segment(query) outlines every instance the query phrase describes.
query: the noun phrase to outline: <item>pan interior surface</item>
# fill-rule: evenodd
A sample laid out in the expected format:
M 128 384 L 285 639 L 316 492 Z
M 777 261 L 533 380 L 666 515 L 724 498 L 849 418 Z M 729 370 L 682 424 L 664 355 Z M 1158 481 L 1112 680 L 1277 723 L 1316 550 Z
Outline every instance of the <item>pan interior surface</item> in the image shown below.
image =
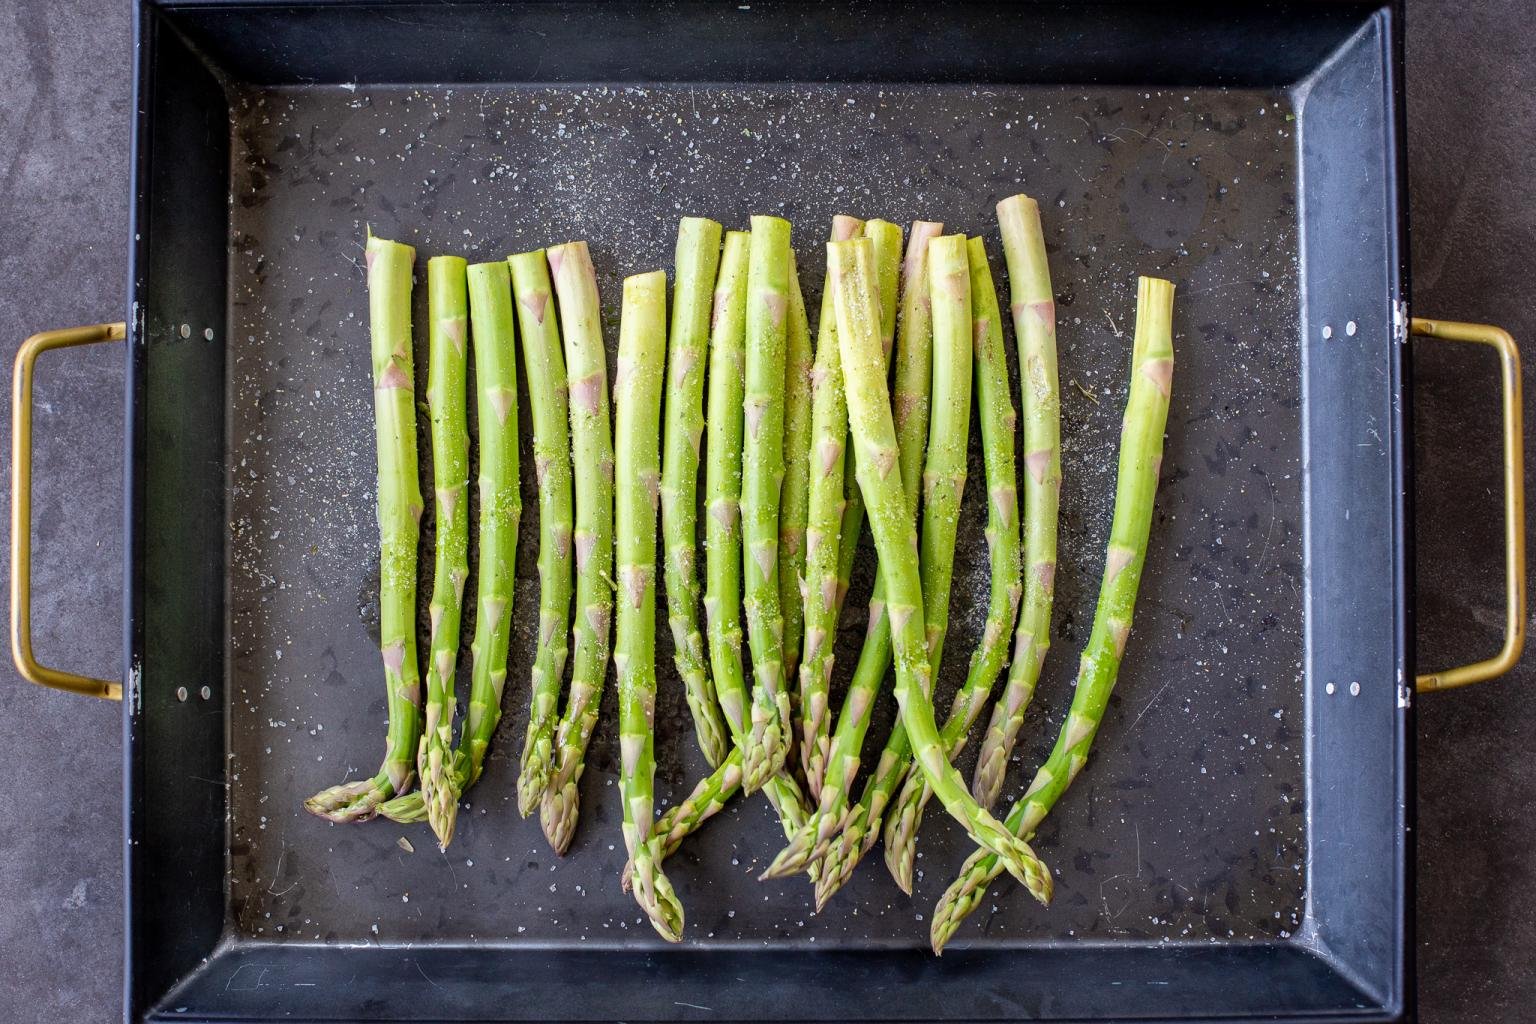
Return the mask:
M 1057 876 L 1056 903 L 1045 911 L 1005 879 L 959 940 L 988 945 L 1086 937 L 1110 940 L 1284 940 L 1303 918 L 1305 844 L 1302 755 L 1298 208 L 1294 111 L 1280 90 L 870 85 L 607 85 L 519 88 L 317 87 L 243 91 L 233 107 L 229 375 L 232 914 L 238 934 L 269 939 L 340 941 L 490 940 L 601 945 L 654 942 L 617 880 L 622 862 L 612 700 L 589 755 L 578 840 L 560 859 L 514 805 L 537 613 L 536 516 L 524 517 L 505 716 L 452 848 L 440 856 L 424 826 L 329 827 L 300 808 L 309 791 L 373 771 L 384 719 L 377 640 L 371 393 L 361 243 L 365 229 L 416 245 L 420 264 L 437 252 L 487 259 L 571 238 L 588 239 L 598 268 L 611 350 L 621 276 L 670 263 L 678 216 L 702 213 L 735 227 L 760 210 L 792 219 L 803 281 L 815 309 L 832 213 L 933 220 L 988 239 L 999 287 L 1007 288 L 992 206 L 1020 190 L 1040 198 L 1060 319 L 1064 476 L 1054 642 L 1004 799 L 1015 799 L 1056 738 L 1093 612 L 1108 530 L 1139 272 L 1176 281 L 1178 368 L 1154 539 L 1133 641 L 1090 767 L 1035 843 Z M 690 940 L 838 949 L 925 945 L 931 906 L 970 848 L 937 804 L 927 815 L 914 897 L 898 892 L 876 853 L 821 915 L 804 878 L 765 884 L 755 880 L 784 838 L 762 798 L 740 800 L 687 844 L 669 869 L 690 916 Z M 936 704 L 946 708 L 982 629 L 988 587 L 979 439 L 958 544 L 953 623 Z M 675 802 L 703 772 L 665 635 L 659 635 L 658 794 Z M 845 681 L 864 633 L 864 587 L 851 598 L 836 652 Z M 424 394 L 425 287 L 417 286 L 418 394 Z M 865 762 L 872 763 L 895 704 L 888 695 Z M 468 622 L 458 690 L 468 692 Z M 422 593 L 430 586 L 430 548 L 423 548 Z

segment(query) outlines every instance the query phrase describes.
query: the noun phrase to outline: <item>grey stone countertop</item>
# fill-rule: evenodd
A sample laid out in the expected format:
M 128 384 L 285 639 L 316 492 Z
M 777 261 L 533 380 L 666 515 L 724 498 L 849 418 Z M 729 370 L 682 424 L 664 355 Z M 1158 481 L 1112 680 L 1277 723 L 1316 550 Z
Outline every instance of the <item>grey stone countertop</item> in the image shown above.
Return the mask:
M 0 0 L 0 140 L 0 316 L 7 355 L 32 330 L 121 318 L 126 278 L 130 110 L 130 5 L 122 0 L 80 0 L 62 5 Z M 1530 285 L 1536 252 L 1536 42 L 1524 0 L 1492 0 L 1475 4 L 1409 0 L 1406 21 L 1413 309 L 1417 315 L 1498 323 L 1524 343 L 1527 392 L 1536 370 L 1536 309 Z M 1496 683 L 1418 700 L 1417 967 L 1422 1020 L 1431 1024 L 1526 1021 L 1536 1000 L 1536 761 L 1527 754 L 1536 732 L 1536 659 L 1528 656 L 1512 675 Z M 120 707 L 38 689 L 19 680 L 7 661 L 0 676 L 0 750 L 12 759 L 0 801 L 0 959 L 8 983 L 0 987 L 0 1021 L 108 1021 L 120 1017 L 122 917 Z M 35 632 L 37 649 L 79 671 L 110 677 L 120 675 L 122 361 L 120 351 L 90 349 L 47 359 L 37 387 Z M 1425 667 L 1470 660 L 1496 648 L 1503 618 L 1496 370 L 1490 356 L 1421 343 L 1414 350 L 1418 652 Z

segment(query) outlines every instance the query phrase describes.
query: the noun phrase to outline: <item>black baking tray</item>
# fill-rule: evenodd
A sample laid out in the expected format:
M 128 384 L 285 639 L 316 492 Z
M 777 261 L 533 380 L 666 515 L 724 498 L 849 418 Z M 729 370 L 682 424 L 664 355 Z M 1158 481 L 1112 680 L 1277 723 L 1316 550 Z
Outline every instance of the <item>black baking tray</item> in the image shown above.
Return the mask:
M 128 409 L 126 781 L 128 1020 L 1196 1020 L 1401 1021 L 1411 1016 L 1411 627 L 1400 10 L 1340 2 L 1246 4 L 499 3 L 185 2 L 138 5 Z M 583 821 L 571 853 L 556 859 L 512 801 L 527 695 L 514 684 L 490 762 L 447 856 L 418 827 L 326 825 L 298 807 L 309 791 L 373 768 L 384 729 L 377 669 L 371 437 L 360 238 L 365 228 L 438 252 L 488 258 L 577 236 L 591 241 L 610 322 L 622 275 L 668 264 L 677 216 L 695 212 L 738 226 L 753 211 L 792 219 L 810 300 L 819 292 L 820 238 L 831 213 L 937 219 L 996 244 L 993 202 L 1019 190 L 1041 198 L 1061 325 L 1065 473 L 1055 641 L 1005 795 L 1015 797 L 1064 716 L 1104 546 L 1137 272 L 1175 280 L 1178 371 L 1154 538 L 1133 645 L 1090 766 L 1037 838 L 1058 879 L 1056 904 L 1044 911 L 1002 879 L 941 960 L 926 953 L 926 913 L 966 852 L 963 835 L 930 811 L 914 899 L 899 894 L 876 856 L 819 916 L 803 880 L 754 881 L 782 841 L 760 800 L 737 801 L 668 867 L 690 915 L 687 942 L 666 947 L 620 892 L 614 753 L 600 730 L 583 783 Z M 986 556 L 974 499 L 962 519 L 946 698 L 979 631 Z M 701 769 L 662 636 L 658 795 L 675 801 Z M 525 523 L 510 679 L 527 678 L 535 529 Z M 839 664 L 851 665 L 864 622 L 856 593 L 840 638 Z

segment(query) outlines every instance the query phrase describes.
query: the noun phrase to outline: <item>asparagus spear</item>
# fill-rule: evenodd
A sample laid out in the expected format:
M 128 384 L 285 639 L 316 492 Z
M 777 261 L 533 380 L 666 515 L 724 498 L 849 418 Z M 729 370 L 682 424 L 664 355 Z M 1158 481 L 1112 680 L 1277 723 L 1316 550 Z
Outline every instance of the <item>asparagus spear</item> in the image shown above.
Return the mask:
M 920 555 L 928 680 L 937 675 L 947 630 L 949 599 L 958 516 L 965 483 L 971 396 L 971 296 L 965 236 L 953 235 L 934 238 L 928 245 L 928 275 L 932 320 L 932 414 L 923 477 L 923 508 Z M 874 770 L 843 831 L 826 856 L 817 890 L 818 904 L 824 904 L 848 878 L 879 835 L 884 812 L 911 765 L 912 752 L 904 717 L 895 724 Z M 923 698 L 931 702 L 931 689 L 924 689 Z
M 1020 800 L 1012 808 L 1005 823 L 1012 833 L 1027 840 L 1084 766 L 1113 689 L 1131 627 L 1135 603 L 1145 559 L 1162 456 L 1174 364 L 1171 327 L 1174 286 L 1165 280 L 1141 277 L 1138 289 L 1138 314 L 1118 470 L 1115 505 L 1101 588 L 1091 633 L 1081 660 L 1072 705 L 1051 753 Z M 935 907 L 930 936 L 934 953 L 940 953 L 961 922 L 980 903 L 988 885 L 999 873 L 996 859 L 980 849 L 969 858 Z
M 365 249 L 369 302 L 378 474 L 377 498 L 381 561 L 381 644 L 389 722 L 385 757 L 378 773 L 371 778 L 328 788 L 306 800 L 305 807 L 314 814 L 339 822 L 366 820 L 376 814 L 380 804 L 408 789 L 413 776 L 420 729 L 420 687 L 417 663 L 415 625 L 417 544 L 422 503 L 417 475 L 413 365 L 410 307 L 414 248 L 368 235 Z
M 444 774 L 441 786 L 433 786 L 431 778 L 423 778 L 423 794 L 429 822 L 444 849 L 452 841 L 459 799 L 479 778 L 488 746 L 499 721 L 506 674 L 520 513 L 519 460 L 515 334 L 508 267 L 505 261 L 469 265 L 468 276 L 477 394 L 480 509 L 476 621 L 472 647 L 472 678 L 466 719 L 454 759 L 454 771 Z
M 783 662 L 783 619 L 778 590 L 779 496 L 784 473 L 784 394 L 786 331 L 791 251 L 789 222 L 775 216 L 752 216 L 745 325 L 744 414 L 741 503 L 745 614 L 754 678 L 749 728 L 743 745 L 744 785 L 752 793 L 784 765 L 790 718 Z
M 744 735 L 747 694 L 742 665 L 740 504 L 744 379 L 744 331 L 749 244 L 748 232 L 727 231 L 713 302 L 708 383 L 705 544 L 706 556 L 706 591 L 704 602 L 712 673 L 720 706 L 733 736 Z
M 727 231 L 715 292 L 709 355 L 706 484 L 706 595 L 704 600 L 711 666 L 717 697 L 736 750 L 744 751 L 748 738 L 747 706 L 749 699 L 743 673 L 741 607 L 743 565 L 739 509 L 742 484 L 745 376 L 745 336 L 750 240 L 749 232 Z M 768 778 L 763 789 L 787 830 L 798 826 L 802 817 L 799 790 L 782 770 Z M 743 758 L 733 751 L 694 792 L 706 803 L 705 793 L 714 793 L 722 804 L 741 785 Z M 685 827 L 675 835 L 677 843 L 708 815 L 684 821 Z M 664 852 L 675 850 L 675 841 Z
M 888 365 L 896 327 L 902 234 L 899 225 L 880 219 L 873 219 L 866 222 L 863 234 L 871 239 L 874 252 L 882 350 Z M 856 481 L 853 452 L 850 448 L 846 451 L 844 473 L 847 492 L 840 534 L 838 611 L 848 591 L 864 521 L 864 500 Z M 920 454 L 916 464 L 922 464 Z
M 623 810 L 623 837 L 633 865 L 634 894 L 658 933 L 670 941 L 680 941 L 684 913 L 660 865 L 659 851 L 652 839 L 656 675 L 654 650 L 657 502 L 660 483 L 659 427 L 663 370 L 667 347 L 665 272 L 655 271 L 624 279 L 618 357 L 614 386 L 615 462 L 615 541 L 618 595 L 613 659 L 618 678 L 621 758 L 620 786 Z
M 999 854 L 1005 866 L 1043 902 L 1050 900 L 1051 876 L 1032 850 L 974 802 L 945 756 L 929 697 L 932 676 L 926 639 L 923 592 L 916 558 L 917 538 L 899 480 L 890 475 L 898 460 L 896 436 L 878 341 L 879 314 L 868 238 L 828 244 L 838 322 L 838 335 L 855 450 L 858 483 L 866 498 L 871 529 L 882 567 L 886 570 L 887 616 L 891 624 L 897 696 L 902 722 L 918 761 L 946 808 L 979 844 Z
M 814 363 L 811 373 L 812 394 L 804 578 L 804 661 L 799 670 L 802 766 L 811 799 L 819 800 L 830 743 L 829 693 L 838 616 L 839 531 L 845 506 L 844 459 L 847 417 L 829 276 L 824 279 Z M 840 215 L 833 218 L 831 241 L 859 236 L 864 224 L 855 218 Z
M 547 257 L 558 301 L 568 377 L 574 474 L 575 520 L 573 539 L 577 576 L 573 632 L 574 645 L 569 699 L 557 732 L 556 766 L 540 804 L 540 819 L 546 837 L 557 854 L 566 851 L 572 838 L 579 813 L 579 786 L 587 747 L 597 718 L 608 658 L 612 606 L 614 460 L 604 346 L 595 273 L 586 242 L 576 241 L 549 248 Z
M 784 407 L 784 475 L 780 493 L 778 576 L 783 636 L 783 670 L 786 683 L 797 676 L 801 656 L 804 625 L 802 582 L 806 561 L 804 546 L 809 510 L 809 461 L 811 437 L 811 374 L 813 358 L 805 300 L 800 287 L 795 256 L 791 250 L 789 269 L 789 300 L 785 350 Z M 793 746 L 793 733 L 786 729 L 783 740 L 786 750 Z
M 891 663 L 890 627 L 883 614 L 886 602 L 884 575 L 878 568 L 869 609 L 869 627 L 836 727 L 815 812 L 770 865 L 764 877 L 781 877 L 821 861 L 832 840 L 848 822 L 848 805 L 874 703 Z M 913 224 L 907 257 L 903 262 L 904 292 L 902 317 L 896 352 L 896 407 L 906 409 L 897 432 L 898 462 L 909 521 L 914 517 L 928 423 L 932 324 L 928 284 L 928 243 L 942 232 L 942 224 L 920 221 Z M 871 239 L 878 275 L 886 272 L 894 225 L 872 220 L 877 235 Z M 850 554 L 849 534 L 844 532 L 841 557 Z M 859 489 L 855 480 L 848 492 L 850 503 Z M 847 584 L 846 570 L 840 566 L 840 588 Z M 881 328 L 884 332 L 886 306 L 881 305 Z M 844 531 L 850 529 L 846 510 L 843 517 Z M 899 243 L 900 233 L 896 228 L 893 239 Z
M 438 256 L 428 260 L 429 336 L 428 400 L 430 412 L 436 516 L 436 536 L 434 582 L 430 605 L 430 641 L 426 677 L 427 700 L 418 766 L 422 793 L 443 791 L 449 784 L 445 774 L 452 769 L 455 674 L 460 638 L 463 590 L 468 573 L 468 494 L 469 446 L 466 393 L 468 325 L 467 261 L 456 256 Z
M 697 613 L 699 591 L 695 560 L 697 525 L 696 505 L 701 441 L 704 428 L 703 392 L 712 294 L 720 258 L 721 225 L 705 218 L 685 217 L 679 223 L 668 367 L 670 377 L 665 412 L 661 491 L 661 515 L 665 546 L 665 579 L 669 620 L 674 642 L 674 659 L 692 715 L 697 743 L 712 768 L 723 760 L 730 745 L 708 669 Z
M 981 641 L 973 653 L 967 677 L 957 693 L 941 734 L 951 759 L 962 750 L 971 728 L 1006 661 L 1008 640 L 1022 595 L 1014 433 L 1017 420 L 1011 398 L 999 307 L 983 241 L 973 236 L 967 243 L 971 288 L 975 378 L 988 496 L 988 525 L 985 532 L 990 558 L 991 581 L 988 614 Z M 916 842 L 922 814 L 932 792 L 921 773 L 910 773 L 885 821 L 885 859 L 895 880 L 910 895 Z
M 1050 643 L 1050 623 L 1056 563 L 1056 543 L 1060 482 L 1060 412 L 1053 298 L 1037 202 L 1018 194 L 999 203 L 997 210 L 1009 275 L 1011 308 L 1020 353 L 1025 455 L 1025 591 L 1008 678 L 983 737 L 972 783 L 972 793 L 983 806 L 991 807 L 1001 789 L 1007 764 Z
M 573 588 L 570 554 L 572 541 L 572 472 L 569 417 L 565 363 L 544 250 L 540 249 L 508 257 L 521 337 L 531 411 L 535 471 L 539 493 L 539 554 L 540 602 L 538 643 L 531 675 L 530 713 L 518 782 L 518 809 L 527 818 L 538 807 L 550 777 L 564 670 L 569 652 L 570 610 Z

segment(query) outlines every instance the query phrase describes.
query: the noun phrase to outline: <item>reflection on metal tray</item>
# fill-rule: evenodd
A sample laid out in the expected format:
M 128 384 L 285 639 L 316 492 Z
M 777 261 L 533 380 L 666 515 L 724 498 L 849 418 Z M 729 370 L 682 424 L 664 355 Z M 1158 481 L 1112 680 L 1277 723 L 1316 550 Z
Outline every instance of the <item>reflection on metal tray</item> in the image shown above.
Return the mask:
M 1391 315 L 1400 293 L 1394 17 L 1366 4 L 1298 4 L 1216 15 L 1200 8 L 731 4 L 192 4 L 142 9 L 132 350 L 130 834 L 130 1016 L 172 1019 L 1041 1019 L 1301 1018 L 1392 1020 L 1405 1013 L 1406 851 L 1401 363 Z M 1179 369 L 1151 556 L 1129 657 L 1088 770 L 1043 828 L 1036 846 L 1058 876 L 1055 905 L 1044 911 L 1004 878 L 939 962 L 926 955 L 927 914 L 968 847 L 937 807 L 927 815 L 914 898 L 901 896 L 875 856 L 820 915 L 803 880 L 755 881 L 783 840 L 760 799 L 738 800 L 684 847 L 669 870 L 689 915 L 686 944 L 666 949 L 617 886 L 621 862 L 611 698 L 584 777 L 582 823 L 570 854 L 556 859 L 514 803 L 537 589 L 532 522 L 524 529 L 505 719 L 447 857 L 416 827 L 326 825 L 300 810 L 304 794 L 376 763 L 385 715 L 377 678 L 372 447 L 360 240 L 365 226 L 419 248 L 486 259 L 579 236 L 591 242 L 611 328 L 621 275 L 670 264 L 678 216 L 701 213 L 736 227 L 753 211 L 789 217 L 812 304 L 831 214 L 933 219 L 989 239 L 1000 278 L 993 203 L 1021 189 L 1041 199 L 1060 318 L 1065 488 L 1053 647 L 1004 798 L 1011 799 L 1055 738 L 1091 614 L 1108 526 L 1137 272 L 1174 279 Z M 980 632 L 987 583 L 980 500 L 963 513 L 942 706 Z M 662 635 L 658 796 L 675 801 L 703 769 Z M 869 553 L 838 636 L 842 681 L 862 636 Z

